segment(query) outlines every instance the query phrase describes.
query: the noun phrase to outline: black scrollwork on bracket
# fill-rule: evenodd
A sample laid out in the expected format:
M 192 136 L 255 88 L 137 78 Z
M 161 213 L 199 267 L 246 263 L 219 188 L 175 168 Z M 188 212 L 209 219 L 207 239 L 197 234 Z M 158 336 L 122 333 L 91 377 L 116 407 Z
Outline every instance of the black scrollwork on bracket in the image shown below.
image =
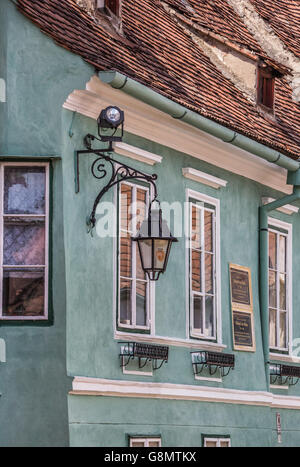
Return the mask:
M 154 193 L 153 201 L 157 198 L 157 189 L 155 181 L 158 179 L 156 174 L 149 175 L 131 167 L 112 158 L 111 155 L 114 151 L 111 142 L 108 149 L 92 149 L 92 141 L 95 139 L 100 140 L 92 135 L 87 135 L 84 139 L 84 143 L 87 149 L 85 150 L 75 152 L 75 190 L 77 194 L 80 190 L 79 181 L 79 156 L 83 154 L 94 154 L 98 157 L 93 163 L 91 169 L 92 174 L 96 179 L 101 180 L 108 176 L 108 170 L 105 165 L 106 161 L 110 166 L 111 176 L 108 182 L 101 190 L 96 198 L 90 215 L 87 220 L 88 228 L 91 233 L 96 223 L 96 210 L 99 203 L 104 195 L 109 189 L 125 180 L 143 180 L 153 185 Z

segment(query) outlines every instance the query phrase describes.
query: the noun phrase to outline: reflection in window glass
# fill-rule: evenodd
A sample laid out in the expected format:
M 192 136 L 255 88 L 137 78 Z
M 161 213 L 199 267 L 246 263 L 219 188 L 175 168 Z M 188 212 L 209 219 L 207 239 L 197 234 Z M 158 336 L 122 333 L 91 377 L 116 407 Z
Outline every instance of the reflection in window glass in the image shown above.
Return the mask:
M 1 218 L 3 233 L 2 246 L 3 250 L 1 270 L 2 278 L 2 291 L 1 298 L 2 304 L 1 313 L 2 319 L 38 319 L 45 318 L 47 305 L 46 298 L 47 258 L 47 166 L 27 165 L 16 165 L 0 164 L 3 190 L 3 212 L 1 212 Z
M 192 336 L 212 339 L 216 337 L 215 323 L 216 319 L 215 315 L 216 303 L 216 288 L 215 271 L 216 267 L 215 242 L 215 212 L 213 208 L 209 207 L 202 203 L 197 204 L 191 203 L 190 208 L 190 282 Z
M 148 315 L 149 303 L 149 282 L 142 268 L 141 259 L 137 243 L 132 243 L 132 237 L 135 236 L 147 214 L 148 196 L 148 189 L 140 186 L 123 182 L 120 187 L 119 206 L 120 232 L 119 230 L 119 325 L 122 327 L 128 327 L 146 329 L 149 327 L 149 319 Z
M 288 298 L 287 294 L 288 290 L 288 284 L 289 278 L 287 270 L 287 255 L 288 233 L 284 233 L 271 228 L 269 231 L 269 340 L 271 348 L 277 350 L 287 350 L 288 346 Z

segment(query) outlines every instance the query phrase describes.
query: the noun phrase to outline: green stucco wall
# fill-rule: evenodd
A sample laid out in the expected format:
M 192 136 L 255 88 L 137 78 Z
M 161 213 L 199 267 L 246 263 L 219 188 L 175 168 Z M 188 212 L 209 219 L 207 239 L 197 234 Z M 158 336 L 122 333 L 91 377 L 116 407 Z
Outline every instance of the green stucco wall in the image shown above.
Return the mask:
M 160 200 L 185 202 L 185 189 L 190 188 L 221 200 L 221 253 L 223 342 L 232 353 L 231 318 L 228 266 L 230 262 L 250 267 L 252 271 L 256 344 L 256 353 L 236 352 L 236 368 L 222 383 L 196 382 L 193 375 L 189 348 L 171 346 L 169 362 L 151 377 L 123 375 L 119 365 L 119 345 L 113 334 L 113 308 L 115 299 L 113 291 L 113 239 L 87 235 L 85 222 L 96 196 L 105 182 L 96 180 L 90 175 L 91 155 L 80 159 L 80 194 L 74 194 L 74 150 L 83 148 L 83 137 L 88 133 L 96 133 L 96 123 L 90 119 L 76 115 L 72 125 L 73 138 L 69 133 L 74 114 L 61 108 L 64 102 L 73 89 L 82 89 L 95 71 L 79 58 L 59 47 L 16 11 L 15 5 L 9 0 L 2 0 L 0 6 L 0 78 L 5 78 L 7 85 L 7 103 L 0 103 L 0 156 L 26 156 L 37 158 L 55 155 L 62 158 L 52 162 L 53 181 L 52 200 L 52 281 L 53 321 L 49 326 L 11 325 L 0 324 L 0 337 L 6 340 L 8 361 L 0 366 L 0 446 L 33 445 L 127 446 L 127 434 L 161 435 L 164 446 L 201 446 L 201 434 L 230 434 L 233 446 L 276 446 L 276 411 L 268 408 L 228 404 L 110 397 L 67 396 L 73 375 L 114 379 L 204 385 L 236 389 L 262 391 L 266 390 L 260 323 L 258 293 L 258 209 L 263 195 L 278 198 L 281 194 L 254 182 L 155 143 L 126 133 L 124 141 L 163 156 L 163 162 L 153 168 L 119 156 L 120 160 L 147 172 L 157 172 Z M 173 247 L 167 271 L 156 286 L 156 333 L 161 336 L 185 338 L 186 326 L 185 249 L 184 239 Z M 294 338 L 300 336 L 300 318 L 296 312 L 300 302 L 300 294 L 296 280 L 300 271 L 300 248 L 295 247 L 300 233 L 299 215 L 287 216 L 277 213 L 273 215 L 293 224 L 294 250 L 293 262 Z M 300 445 L 300 411 L 281 410 L 283 445 Z M 182 175 L 182 167 L 192 167 L 227 180 L 228 187 L 216 190 L 186 179 Z M 280 393 L 300 396 L 300 385 Z M 114 194 L 112 189 L 104 198 L 112 202 Z
M 49 311 L 53 318 L 46 325 L 12 324 L 0 323 L 0 337 L 6 341 L 6 363 L 0 363 L 0 446 L 65 446 L 69 444 L 67 393 L 72 383 L 66 372 L 66 311 L 65 288 L 64 228 L 62 162 L 56 159 L 52 162 L 51 233 L 52 247 L 50 258 L 52 272 L 50 280 L 52 291 L 50 297 L 52 304 Z M 42 156 L 61 155 L 61 116 L 63 102 L 73 89 L 84 85 L 92 71 L 80 58 L 65 51 L 57 46 L 37 28 L 17 11 L 15 5 L 9 0 L 0 0 L 0 78 L 5 79 L 7 90 L 7 103 L 0 102 L 0 156 L 24 156 L 33 157 L 35 161 Z
M 94 200 L 104 182 L 95 180 L 89 171 L 94 156 L 80 156 L 80 194 L 75 194 L 73 177 L 69 177 L 64 190 L 64 209 L 69 208 L 65 231 L 67 292 L 68 314 L 68 373 L 74 376 L 85 376 L 121 380 L 161 382 L 190 385 L 194 384 L 252 391 L 266 391 L 260 320 L 258 289 L 258 212 L 262 196 L 281 198 L 282 194 L 252 181 L 183 154 L 127 133 L 123 141 L 162 156 L 164 161 L 153 168 L 120 156 L 115 156 L 130 165 L 149 173 L 158 173 L 158 189 L 160 199 L 171 203 L 177 201 L 184 202 L 187 187 L 221 200 L 221 255 L 223 344 L 227 346 L 226 351 L 232 352 L 231 312 L 228 265 L 232 263 L 250 267 L 252 272 L 255 325 L 256 352 L 234 352 L 236 357 L 236 368 L 222 383 L 194 381 L 189 348 L 171 346 L 168 364 L 164 366 L 151 377 L 144 376 L 122 375 L 118 357 L 120 345 L 113 335 L 113 310 L 115 297 L 113 291 L 113 239 L 87 235 L 85 221 L 89 214 Z M 188 402 L 127 399 L 100 397 L 69 396 L 71 445 L 125 445 L 125 434 L 132 430 L 137 433 L 161 433 L 165 438 L 165 446 L 199 445 L 202 433 L 224 433 L 231 434 L 235 446 L 251 445 L 269 446 L 276 443 L 276 411 L 267 408 Z M 166 274 L 156 284 L 156 335 L 184 339 L 186 333 L 185 243 L 183 238 L 173 247 Z M 82 139 L 85 133 L 96 133 L 96 123 L 87 118 L 77 115 L 74 120 L 72 130 L 75 134 L 71 140 L 67 134 L 73 114 L 66 111 L 64 115 L 65 138 L 64 159 L 64 172 L 71 174 L 74 162 L 74 150 L 83 148 Z M 191 167 L 227 180 L 227 187 L 217 190 L 186 179 L 182 175 L 182 167 Z M 287 431 L 291 430 L 291 436 L 283 436 L 284 444 L 300 444 L 300 411 L 280 410 Z M 293 262 L 294 286 L 294 310 L 300 298 L 296 282 L 299 271 L 299 252 L 295 239 Z M 293 223 L 293 237 L 297 240 L 300 226 L 299 217 L 275 213 L 274 217 Z M 295 339 L 300 333 L 300 319 L 294 311 L 293 331 Z M 296 386 L 286 391 L 279 391 L 285 395 L 300 395 L 300 388 Z M 112 189 L 102 201 L 114 201 L 114 193 Z

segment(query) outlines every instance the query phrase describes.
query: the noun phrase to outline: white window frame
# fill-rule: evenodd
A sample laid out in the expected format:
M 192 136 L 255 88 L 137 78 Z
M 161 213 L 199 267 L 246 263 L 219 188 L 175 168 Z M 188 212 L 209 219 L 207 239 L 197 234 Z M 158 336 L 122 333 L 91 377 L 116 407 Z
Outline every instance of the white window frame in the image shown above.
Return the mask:
M 2 239 L 0 247 L 0 321 L 44 321 L 48 320 L 48 302 L 49 272 L 49 162 L 19 162 L 0 162 L 0 239 Z M 44 316 L 17 316 L 11 317 L 7 316 L 3 316 L 3 266 L 3 243 L 4 221 L 4 167 L 45 167 L 45 214 L 34 214 L 22 215 L 21 217 L 39 218 L 44 217 L 45 219 L 45 265 L 33 265 L 37 268 L 39 267 L 45 269 L 44 298 Z M 33 266 L 27 265 L 21 267 L 25 269 Z M 16 215 L 5 215 L 5 217 L 16 217 Z
M 149 438 L 143 437 L 130 437 L 130 447 L 134 447 L 131 445 L 135 442 L 142 443 L 144 443 L 144 447 L 145 447 L 149 448 L 149 444 L 152 442 L 157 442 L 158 444 L 157 448 L 158 447 L 161 447 L 161 437 L 153 437 Z
M 222 343 L 221 303 L 221 277 L 220 254 L 220 200 L 198 192 L 193 190 L 187 189 L 186 192 L 186 213 L 185 217 L 186 221 L 185 229 L 186 235 L 186 294 L 187 298 L 186 302 L 187 324 L 187 338 L 195 339 L 208 342 L 209 341 L 214 341 L 218 344 Z M 212 337 L 199 334 L 194 332 L 193 327 L 193 311 L 192 302 L 193 294 L 191 284 L 192 279 L 191 274 L 191 207 L 193 204 L 192 199 L 198 201 L 214 206 L 214 216 L 215 220 L 214 235 L 214 246 L 215 262 L 214 266 L 215 270 L 214 276 L 215 284 L 214 317 L 214 323 L 215 335 Z
M 146 202 L 146 217 L 151 195 L 152 197 L 152 191 L 150 187 L 141 184 L 124 181 L 119 184 L 117 195 L 118 211 L 118 222 L 119 228 L 117 234 L 117 249 L 118 253 L 117 258 L 118 289 L 117 312 L 117 318 L 118 328 L 130 333 L 131 330 L 149 331 L 151 333 L 154 310 L 154 286 L 153 282 L 149 280 L 148 276 L 146 276 L 147 288 L 146 304 L 147 308 L 146 312 L 147 316 L 147 325 L 145 326 L 136 325 L 136 299 L 134 302 L 132 310 L 132 322 L 135 323 L 130 325 L 121 323 L 120 318 L 120 281 L 121 277 L 120 272 L 120 255 L 121 225 L 121 200 L 120 196 L 122 183 L 134 188 L 133 193 L 132 202 L 133 206 L 136 202 L 136 189 L 142 189 L 147 193 Z M 137 249 L 133 247 L 132 251 L 133 259 L 133 263 L 136 264 L 136 257 Z M 136 271 L 133 267 L 131 280 L 135 283 L 135 278 Z M 136 296 L 136 292 L 133 288 L 133 296 Z M 131 233 L 135 236 L 137 233 L 136 231 Z
M 221 447 L 221 442 L 226 442 L 228 443 L 228 447 L 231 447 L 231 438 L 213 438 L 205 437 L 204 440 L 204 447 L 207 447 L 207 442 L 214 442 L 216 443 L 216 447 Z
M 269 217 L 268 220 L 268 231 L 285 236 L 286 238 L 286 292 L 287 314 L 287 324 L 286 328 L 287 336 L 287 348 L 274 347 L 269 344 L 270 350 L 277 352 L 284 352 L 286 356 L 286 351 L 290 356 L 292 353 L 292 310 L 293 306 L 292 293 L 292 284 L 293 280 L 292 267 L 292 223 L 287 223 L 277 219 Z M 277 342 L 279 342 L 279 330 L 280 332 L 279 323 L 279 310 L 278 306 L 279 302 L 279 297 L 277 297 L 277 307 L 276 311 L 277 327 Z M 277 282 L 277 294 L 279 294 L 279 285 Z M 277 255 L 279 254 L 278 247 L 277 249 Z M 268 254 L 269 252 L 269 242 L 268 244 Z M 268 274 L 270 269 L 268 265 Z M 269 307 L 268 305 L 268 315 L 269 313 Z M 278 262 L 278 256 L 277 257 Z M 278 276 L 279 279 L 279 273 Z

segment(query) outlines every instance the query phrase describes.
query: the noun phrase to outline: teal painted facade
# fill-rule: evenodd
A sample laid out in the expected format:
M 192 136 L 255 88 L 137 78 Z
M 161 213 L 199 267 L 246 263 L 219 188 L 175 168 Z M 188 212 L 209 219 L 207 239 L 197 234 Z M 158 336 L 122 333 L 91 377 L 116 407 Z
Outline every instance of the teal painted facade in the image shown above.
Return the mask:
M 227 346 L 225 351 L 236 355 L 236 367 L 222 383 L 194 380 L 189 346 L 183 347 L 170 346 L 169 361 L 151 377 L 123 375 L 119 360 L 120 343 L 114 338 L 113 313 L 116 300 L 113 284 L 116 279 L 114 269 L 114 239 L 88 235 L 85 221 L 90 212 L 95 198 L 104 182 L 95 180 L 89 172 L 93 156 L 82 157 L 80 161 L 80 193 L 75 195 L 74 174 L 74 150 L 83 149 L 83 137 L 88 133 L 96 134 L 96 121 L 63 109 L 63 104 L 73 89 L 83 89 L 95 71 L 80 58 L 59 47 L 20 14 L 11 0 L 4 0 L 0 6 L 0 78 L 5 79 L 7 86 L 6 103 L 0 103 L 0 157 L 7 161 L 17 156 L 22 160 L 50 160 L 52 169 L 51 210 L 51 312 L 53 316 L 46 325 L 0 322 L 0 338 L 5 339 L 7 350 L 7 362 L 0 365 L 0 446 L 127 446 L 129 435 L 161 435 L 163 447 L 201 446 L 202 434 L 230 435 L 232 446 L 296 446 L 300 444 L 300 411 L 224 403 L 125 397 L 109 397 L 69 395 L 72 385 L 72 378 L 77 376 L 116 380 L 217 387 L 247 391 L 267 391 L 264 365 L 259 302 L 259 221 L 258 212 L 262 196 L 281 198 L 282 194 L 260 184 L 133 134 L 125 133 L 124 142 L 162 156 L 163 160 L 152 169 L 148 165 L 117 155 L 118 159 L 140 170 L 158 175 L 158 188 L 160 200 L 185 203 L 187 187 L 220 200 L 222 304 L 222 343 Z M 157 284 L 155 292 L 155 310 L 156 334 L 163 337 L 186 339 L 186 285 L 185 240 L 181 239 L 173 246 L 167 270 Z M 233 352 L 228 263 L 251 267 L 255 324 L 256 352 Z M 293 339 L 300 337 L 300 318 L 297 312 L 300 302 L 300 292 L 296 282 L 300 272 L 300 215 L 289 216 L 275 212 L 271 216 L 293 224 Z M 227 187 L 217 190 L 183 178 L 183 167 L 192 167 L 228 181 Z M 276 412 L 280 412 L 282 425 L 282 445 L 277 443 Z M 300 384 L 285 390 L 280 390 L 280 394 L 300 397 Z M 114 202 L 115 194 L 112 189 L 103 200 Z

